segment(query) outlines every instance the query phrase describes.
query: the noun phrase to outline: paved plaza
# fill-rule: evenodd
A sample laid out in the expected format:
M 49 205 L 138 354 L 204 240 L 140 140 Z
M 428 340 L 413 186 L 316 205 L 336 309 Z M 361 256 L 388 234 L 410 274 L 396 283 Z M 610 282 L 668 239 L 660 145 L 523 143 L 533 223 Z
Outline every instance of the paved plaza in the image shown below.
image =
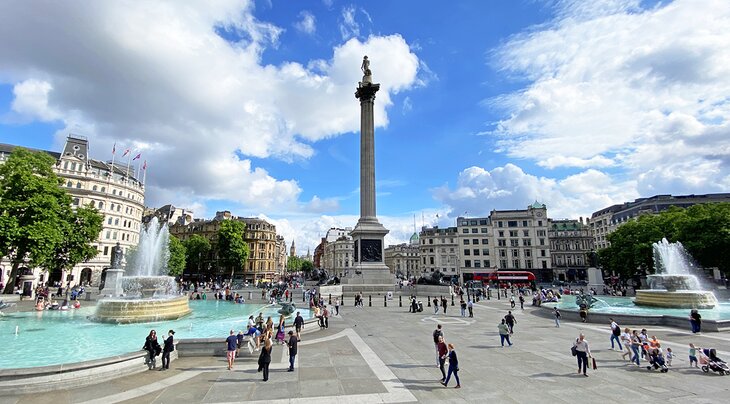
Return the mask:
M 730 358 L 730 336 L 724 333 L 694 335 L 683 329 L 648 327 L 649 335 L 656 335 L 664 347 L 671 347 L 676 355 L 671 372 L 664 374 L 631 365 L 616 352 L 609 350 L 609 325 L 563 322 L 558 329 L 551 318 L 538 315 L 538 309 L 513 310 L 517 320 L 512 348 L 501 348 L 496 325 L 509 308 L 509 302 L 491 300 L 475 304 L 473 319 L 460 317 L 458 306 L 450 307 L 447 315 L 434 315 L 431 307 L 424 307 L 424 313 L 409 314 L 407 307 L 397 307 L 397 300 L 388 307 L 342 308 L 340 317 L 332 318 L 329 329 L 303 335 L 294 372 L 286 372 L 288 356 L 282 347 L 274 346 L 270 380 L 264 383 L 254 361 L 239 361 L 233 371 L 226 370 L 225 358 L 183 358 L 173 362 L 169 372 L 148 371 L 101 384 L 46 393 L 12 397 L 0 395 L 0 403 L 230 403 L 237 402 L 298 403 L 457 402 L 523 402 L 578 403 L 608 401 L 645 402 L 712 403 L 725 402 L 730 386 L 730 378 L 688 367 L 687 346 L 690 341 L 699 346 L 717 348 L 720 358 Z M 441 386 L 431 334 L 437 323 L 442 323 L 446 341 L 455 345 L 459 358 L 461 389 Z M 586 335 L 599 368 L 590 372 L 588 378 L 577 375 L 576 360 L 570 353 L 570 345 L 580 331 Z M 186 338 L 181 331 L 176 337 Z

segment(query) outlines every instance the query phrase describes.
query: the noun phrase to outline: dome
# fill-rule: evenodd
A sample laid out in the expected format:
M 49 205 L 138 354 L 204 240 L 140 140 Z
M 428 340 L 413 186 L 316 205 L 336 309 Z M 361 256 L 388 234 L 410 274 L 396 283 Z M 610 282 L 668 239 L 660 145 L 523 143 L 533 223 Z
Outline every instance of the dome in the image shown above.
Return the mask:
M 418 245 L 419 243 L 419 236 L 415 231 L 412 236 L 410 238 L 410 244 L 413 245 Z

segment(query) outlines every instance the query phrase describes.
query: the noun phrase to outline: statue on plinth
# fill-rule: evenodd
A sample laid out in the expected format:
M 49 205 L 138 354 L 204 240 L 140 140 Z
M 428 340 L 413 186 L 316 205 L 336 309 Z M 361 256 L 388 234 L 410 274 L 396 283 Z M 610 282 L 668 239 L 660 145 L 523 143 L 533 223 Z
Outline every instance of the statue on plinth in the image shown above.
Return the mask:
M 110 268 L 115 269 L 122 269 L 123 251 L 118 241 L 113 248 L 112 246 L 111 257 L 111 264 Z
M 364 75 L 362 81 L 362 82 L 367 83 L 372 83 L 372 73 L 369 67 L 370 66 L 370 62 L 367 56 L 364 56 L 363 59 L 362 66 L 361 64 L 361 69 Z

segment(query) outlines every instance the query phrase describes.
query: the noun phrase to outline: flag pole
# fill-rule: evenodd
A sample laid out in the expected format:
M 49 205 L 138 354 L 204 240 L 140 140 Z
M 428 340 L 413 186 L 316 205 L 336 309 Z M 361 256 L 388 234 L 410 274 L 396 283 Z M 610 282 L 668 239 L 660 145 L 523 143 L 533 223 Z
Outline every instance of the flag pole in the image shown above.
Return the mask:
M 142 184 L 144 185 L 146 182 L 146 177 L 147 163 L 145 159 L 143 167 L 143 177 Z
M 126 174 L 127 180 L 129 177 L 129 171 L 131 163 L 132 153 L 129 153 L 127 169 L 126 170 Z
M 116 150 L 116 143 L 115 141 L 113 148 L 113 153 L 112 151 L 113 156 L 112 158 L 110 175 L 108 179 L 108 183 L 113 178 L 114 172 L 114 166 Z

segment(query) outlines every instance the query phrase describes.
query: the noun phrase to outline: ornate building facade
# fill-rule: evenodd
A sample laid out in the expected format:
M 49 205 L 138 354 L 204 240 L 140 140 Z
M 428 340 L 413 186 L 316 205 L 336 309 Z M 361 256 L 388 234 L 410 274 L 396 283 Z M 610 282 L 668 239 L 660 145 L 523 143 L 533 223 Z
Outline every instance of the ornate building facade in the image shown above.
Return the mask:
M 35 276 L 34 286 L 46 282 L 52 285 L 57 282 L 73 286 L 79 284 L 99 286 L 105 269 L 110 265 L 112 247 L 119 243 L 124 253 L 137 244 L 141 227 L 144 208 L 144 184 L 134 176 L 134 169 L 127 170 L 125 166 L 119 163 L 113 167 L 110 163 L 89 158 L 89 142 L 84 136 L 68 135 L 62 152 L 44 151 L 56 159 L 53 169 L 57 176 L 63 180 L 62 185 L 72 198 L 73 207 L 89 205 L 95 208 L 104 215 L 103 228 L 94 244 L 98 251 L 97 256 L 70 269 L 57 273 L 48 274 L 39 269 L 31 269 Z M 0 164 L 6 160 L 16 147 L 11 145 L 0 144 Z M 0 282 L 5 283 L 11 267 L 7 260 L 1 260 L 0 265 Z
M 589 266 L 589 255 L 595 248 L 594 239 L 589 225 L 583 223 L 583 217 L 578 220 L 565 219 L 561 220 L 550 219 L 549 224 L 548 235 L 550 242 L 550 252 L 554 279 L 556 280 L 572 282 L 578 280 L 583 280 L 587 279 L 587 275 L 586 271 Z
M 433 272 L 438 271 L 445 276 L 452 276 L 457 275 L 457 269 L 459 265 L 458 234 L 456 227 L 441 228 L 436 226 L 432 227 L 422 227 L 420 234 L 419 232 L 420 246 L 419 255 L 421 260 L 420 267 L 421 274 L 429 274 Z

